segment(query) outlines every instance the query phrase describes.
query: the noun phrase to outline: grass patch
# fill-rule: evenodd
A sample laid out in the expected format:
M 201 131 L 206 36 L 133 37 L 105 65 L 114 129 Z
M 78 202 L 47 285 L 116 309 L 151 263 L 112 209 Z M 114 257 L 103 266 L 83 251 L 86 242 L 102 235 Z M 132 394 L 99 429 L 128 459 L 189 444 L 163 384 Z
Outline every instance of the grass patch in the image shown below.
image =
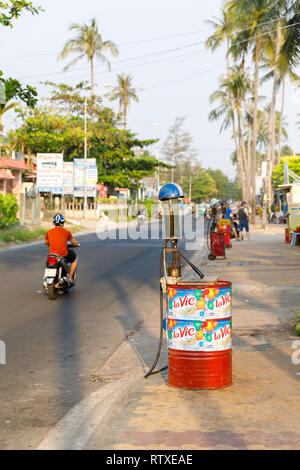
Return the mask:
M 47 232 L 51 227 L 48 228 L 44 227 L 36 227 L 32 228 L 26 227 L 15 227 L 13 228 L 0 230 L 0 246 L 6 246 L 6 245 L 22 243 L 44 240 L 45 236 Z M 65 227 L 73 233 L 77 233 L 84 228 L 80 226 L 74 226 L 70 227 Z
M 47 231 L 46 228 L 39 227 L 31 229 L 32 228 L 23 228 L 15 228 L 0 230 L 0 245 L 4 246 L 5 245 L 13 243 L 21 243 L 34 241 L 39 240 L 44 238 Z

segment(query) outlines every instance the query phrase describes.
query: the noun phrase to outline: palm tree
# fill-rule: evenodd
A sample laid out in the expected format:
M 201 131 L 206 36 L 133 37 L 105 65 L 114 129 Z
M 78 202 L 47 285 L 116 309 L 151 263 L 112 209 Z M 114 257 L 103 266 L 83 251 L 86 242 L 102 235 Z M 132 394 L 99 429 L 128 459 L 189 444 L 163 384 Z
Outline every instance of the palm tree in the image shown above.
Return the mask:
M 254 62 L 254 78 L 253 115 L 252 144 L 251 167 L 251 173 L 252 187 L 256 188 L 257 159 L 256 146 L 257 142 L 258 122 L 259 69 L 262 57 L 262 53 L 265 39 L 266 29 L 266 23 L 272 20 L 269 15 L 274 2 L 273 0 L 230 0 L 229 7 L 236 18 L 240 31 L 235 38 L 234 43 L 241 44 L 243 48 L 251 51 Z M 251 203 L 252 209 L 252 222 L 255 223 L 256 203 L 256 194 L 253 190 Z M 249 17 L 251 20 L 251 27 L 249 27 Z
M 123 124 L 125 130 L 127 126 L 127 111 L 131 100 L 134 100 L 135 102 L 139 102 L 139 99 L 137 95 L 137 90 L 132 87 L 132 76 L 123 74 L 118 74 L 117 77 L 118 86 L 113 89 L 111 93 L 110 99 L 111 101 L 118 100 L 119 102 L 119 114 L 123 114 L 123 120 L 124 118 Z
M 69 55 L 73 53 L 78 53 L 79 55 L 70 62 L 63 70 L 66 71 L 86 56 L 90 64 L 91 74 L 91 96 L 94 97 L 94 60 L 98 59 L 107 64 L 109 71 L 111 70 L 111 65 L 105 54 L 108 52 L 115 56 L 119 54 L 117 46 L 111 40 L 104 41 L 99 31 L 96 19 L 92 19 L 90 24 L 71 24 L 68 31 L 76 31 L 78 37 L 68 40 L 58 58 L 64 60 Z
M 232 125 L 233 135 L 236 149 L 238 172 L 242 188 L 244 201 L 249 199 L 249 190 L 247 174 L 248 165 L 246 147 L 244 136 L 244 122 L 243 109 L 246 96 L 250 88 L 250 81 L 247 72 L 242 64 L 241 66 L 236 66 L 229 69 L 229 78 L 221 78 L 220 83 L 220 88 L 210 96 L 210 102 L 213 103 L 219 101 L 220 105 L 209 113 L 209 120 L 213 121 L 222 117 L 224 118 L 219 132 L 221 132 Z
M 280 74 L 279 84 L 282 88 L 281 93 L 281 104 L 280 117 L 278 135 L 277 150 L 276 165 L 280 165 L 281 152 L 282 134 L 284 137 L 284 120 L 285 98 L 286 82 L 287 76 L 293 83 L 298 82 L 300 78 L 294 71 L 290 69 L 288 63 L 284 65 L 279 65 L 279 76 Z M 285 58 L 282 55 L 280 61 Z
M 264 153 L 267 149 L 268 143 L 268 139 L 269 123 L 270 117 L 271 103 L 267 104 L 263 110 L 258 110 L 258 126 L 257 143 L 259 147 L 259 155 L 261 159 Z M 286 127 L 287 127 L 286 121 L 281 115 L 281 111 L 276 111 L 275 116 L 274 128 L 275 130 L 275 144 L 279 145 L 280 140 L 281 141 L 282 137 L 286 140 L 288 136 Z
M 229 79 L 229 70 L 230 66 L 229 57 L 229 51 L 232 38 L 235 27 L 235 23 L 234 18 L 228 9 L 224 7 L 221 12 L 221 18 L 214 17 L 214 20 L 208 20 L 207 23 L 211 25 L 215 30 L 213 34 L 208 38 L 205 44 L 207 48 L 213 52 L 221 45 L 226 41 L 226 46 L 227 52 L 226 56 L 227 60 L 227 76 Z
M 259 152 L 260 157 L 262 156 L 264 151 L 266 150 L 268 142 L 268 130 L 269 116 L 266 111 L 258 110 L 258 124 L 257 141 Z
M 278 149 L 276 162 L 279 166 L 281 155 L 281 132 L 284 112 L 285 100 L 285 90 L 286 80 L 287 76 L 292 82 L 299 82 L 299 77 L 295 71 L 300 61 L 300 31 L 299 27 L 300 15 L 300 5 L 298 0 L 296 1 L 287 2 L 287 9 L 291 15 L 290 19 L 287 23 L 287 27 L 283 34 L 284 38 L 279 61 L 279 84 L 280 82 L 282 87 L 281 108 L 281 124 L 279 130 Z
M 209 113 L 209 120 L 215 120 L 224 115 L 226 116 L 220 128 L 220 132 L 232 125 L 233 135 L 235 143 L 237 160 L 238 172 L 242 188 L 243 195 L 243 199 L 247 200 L 245 189 L 245 166 L 243 162 L 242 150 L 240 147 L 238 132 L 236 126 L 236 119 L 235 115 L 236 105 L 229 81 L 230 81 L 230 49 L 235 28 L 235 18 L 229 8 L 225 5 L 221 11 L 221 18 L 215 17 L 211 20 L 206 21 L 214 28 L 213 34 L 206 40 L 205 46 L 213 52 L 225 42 L 226 42 L 226 54 L 227 76 L 227 85 L 225 79 L 222 79 L 220 85 L 220 89 L 211 95 L 210 99 L 211 103 L 219 100 L 222 104 L 217 108 Z

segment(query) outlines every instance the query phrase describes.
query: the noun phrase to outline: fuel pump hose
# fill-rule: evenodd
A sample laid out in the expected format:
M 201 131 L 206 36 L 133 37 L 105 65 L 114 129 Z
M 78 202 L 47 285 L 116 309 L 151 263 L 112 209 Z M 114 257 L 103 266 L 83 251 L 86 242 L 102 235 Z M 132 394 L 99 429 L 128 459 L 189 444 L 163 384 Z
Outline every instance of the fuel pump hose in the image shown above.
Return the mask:
M 164 309 L 164 294 L 163 289 L 161 283 L 160 286 L 160 332 L 159 343 L 157 353 L 154 361 L 153 364 L 150 369 L 143 378 L 146 378 L 157 373 L 159 373 L 167 369 L 168 365 L 156 371 L 154 371 L 155 368 L 159 360 L 161 352 L 163 339 L 163 331 Z M 161 278 L 163 274 L 163 264 L 164 256 L 165 244 L 164 246 L 161 253 L 160 262 L 160 268 Z

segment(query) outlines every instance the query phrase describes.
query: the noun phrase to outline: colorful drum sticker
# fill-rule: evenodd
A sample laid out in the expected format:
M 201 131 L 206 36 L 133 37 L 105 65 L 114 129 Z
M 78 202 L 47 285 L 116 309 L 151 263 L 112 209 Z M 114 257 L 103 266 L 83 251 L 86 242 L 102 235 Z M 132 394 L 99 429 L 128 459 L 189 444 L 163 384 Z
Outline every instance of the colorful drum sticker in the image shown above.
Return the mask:
M 201 290 L 191 289 L 177 289 L 174 287 L 168 289 L 168 296 L 167 305 L 168 317 L 179 319 L 194 320 L 204 320 L 210 318 L 227 318 L 231 316 L 232 306 L 231 286 L 227 287 L 208 287 Z
M 215 296 L 211 298 L 206 299 L 206 318 L 227 318 L 231 316 L 232 312 L 232 300 L 231 287 L 221 287 L 214 290 Z
M 214 320 L 206 321 L 196 321 L 178 320 L 169 318 L 167 324 L 168 342 L 168 346 L 170 349 L 202 352 L 207 351 L 218 351 L 231 349 L 232 330 L 231 319 Z
M 168 318 L 168 348 L 177 350 L 198 351 L 203 351 L 204 345 L 204 335 L 202 326 L 202 322 L 198 322 L 172 319 Z
M 231 318 L 227 319 L 215 320 L 205 322 L 204 331 L 205 340 L 204 343 L 204 351 L 220 351 L 224 350 L 231 349 L 232 345 L 232 325 Z

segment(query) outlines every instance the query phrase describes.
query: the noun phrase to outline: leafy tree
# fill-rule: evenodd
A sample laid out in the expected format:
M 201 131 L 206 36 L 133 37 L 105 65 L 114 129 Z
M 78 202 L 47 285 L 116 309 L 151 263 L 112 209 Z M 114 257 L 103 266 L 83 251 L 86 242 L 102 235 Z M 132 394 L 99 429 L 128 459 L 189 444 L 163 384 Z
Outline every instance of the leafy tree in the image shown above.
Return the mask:
M 127 130 L 121 130 L 116 127 L 117 119 L 112 109 L 102 106 L 100 98 L 96 96 L 88 100 L 87 134 L 88 158 L 96 158 L 98 168 L 99 182 L 104 182 L 111 190 L 117 186 L 135 188 L 140 185 L 139 181 L 144 177 L 152 175 L 158 166 L 167 166 L 148 154 L 146 148 L 156 140 L 138 140 L 134 134 Z M 10 145 L 14 145 L 15 150 L 22 151 L 29 154 L 44 153 L 63 153 L 65 161 L 71 161 L 75 158 L 81 158 L 84 154 L 84 120 L 83 91 L 80 87 L 66 88 L 62 85 L 54 86 L 50 99 L 52 104 L 43 106 L 20 113 L 21 123 L 17 129 L 9 134 Z M 143 149 L 143 156 L 136 158 L 134 148 Z M 94 112 L 90 111 L 93 105 Z
M 0 133 L 3 132 L 4 128 L 3 119 L 4 114 L 13 109 L 19 104 L 17 103 L 12 103 L 8 104 L 0 104 Z
M 213 178 L 209 174 L 209 173 L 198 165 L 197 165 L 192 168 L 192 173 L 188 176 L 184 176 L 182 186 L 186 194 L 189 194 L 190 187 L 191 185 L 191 197 L 192 201 L 199 202 L 204 199 L 209 198 L 215 197 L 218 192 L 216 184 Z
M 0 132 L 3 132 L 3 115 L 10 110 L 16 107 L 18 103 L 11 103 L 12 100 L 20 100 L 30 107 L 34 107 L 37 102 L 37 94 L 36 89 L 30 86 L 23 87 L 19 81 L 12 78 L 4 79 L 2 71 L 0 69 Z M 0 25 L 12 27 L 13 20 L 19 18 L 23 11 L 27 11 L 33 14 L 38 14 L 42 9 L 31 2 L 24 0 L 11 0 L 7 1 L 0 1 Z
M 12 20 L 19 18 L 23 11 L 27 11 L 34 15 L 42 11 L 41 7 L 36 6 L 31 2 L 24 0 L 10 0 L 6 1 L 0 1 L 0 22 L 3 26 L 7 26 L 12 27 Z
M 109 40 L 103 41 L 95 17 L 89 25 L 85 24 L 71 24 L 68 31 L 74 31 L 78 34 L 74 39 L 70 39 L 65 45 L 58 57 L 60 59 L 64 59 L 71 54 L 78 53 L 79 55 L 70 62 L 64 69 L 65 71 L 85 57 L 87 57 L 89 64 L 90 62 L 91 76 L 91 96 L 94 96 L 94 60 L 98 59 L 107 64 L 109 70 L 111 70 L 111 65 L 105 54 L 108 52 L 115 56 L 119 54 L 118 48 L 115 43 Z
M 3 131 L 3 117 L 5 113 L 14 108 L 18 105 L 18 102 L 11 103 L 11 101 L 16 100 L 20 100 L 28 106 L 32 108 L 36 105 L 37 101 L 37 93 L 36 89 L 28 85 L 24 87 L 21 84 L 18 80 L 12 78 L 4 79 L 3 74 L 0 70 L 0 91 L 1 89 L 0 98 L 0 132 Z
M 284 145 L 281 150 L 281 156 L 289 156 L 293 155 L 293 151 L 288 145 Z
M 227 194 L 227 198 L 237 201 L 241 201 L 242 199 L 242 191 L 240 182 L 238 178 L 233 179 L 235 180 L 230 180 L 228 181 Z
M 18 205 L 17 200 L 15 196 L 11 194 L 7 194 L 4 196 L 0 192 L 0 229 L 7 228 L 16 224 L 17 220 Z
M 6 104 L 10 101 L 14 99 L 19 99 L 22 101 L 28 106 L 33 108 L 37 103 L 37 93 L 36 89 L 32 87 L 27 85 L 28 86 L 23 87 L 18 80 L 12 78 L 4 79 L 3 74 L 0 70 L 0 84 L 4 98 L 3 100 Z
M 140 102 L 136 92 L 136 89 L 132 87 L 132 78 L 130 75 L 118 74 L 117 76 L 118 86 L 113 89 L 111 95 L 110 100 L 119 100 L 119 114 L 123 114 L 123 125 L 125 130 L 127 126 L 127 110 L 130 104 L 130 101 L 133 100 L 136 102 Z
M 285 161 L 288 161 L 288 165 L 290 170 L 295 173 L 295 174 L 300 176 L 300 157 L 296 157 L 286 156 L 288 157 L 283 157 L 282 156 L 280 165 L 275 166 L 272 175 L 272 179 L 273 187 L 276 188 L 280 185 L 285 183 L 284 182 L 284 165 Z
M 229 179 L 220 169 L 210 169 L 206 170 L 208 174 L 212 177 L 216 184 L 217 190 L 217 197 L 220 199 L 224 199 L 228 197 L 228 193 Z
M 170 172 L 170 170 L 166 171 L 162 178 L 166 182 L 173 180 L 181 185 L 185 176 L 189 176 L 191 164 L 195 162 L 197 155 L 197 151 L 192 146 L 192 137 L 190 133 L 184 129 L 184 125 L 186 117 L 176 117 L 174 124 L 170 128 L 163 146 L 162 152 L 168 164 L 174 167 Z

